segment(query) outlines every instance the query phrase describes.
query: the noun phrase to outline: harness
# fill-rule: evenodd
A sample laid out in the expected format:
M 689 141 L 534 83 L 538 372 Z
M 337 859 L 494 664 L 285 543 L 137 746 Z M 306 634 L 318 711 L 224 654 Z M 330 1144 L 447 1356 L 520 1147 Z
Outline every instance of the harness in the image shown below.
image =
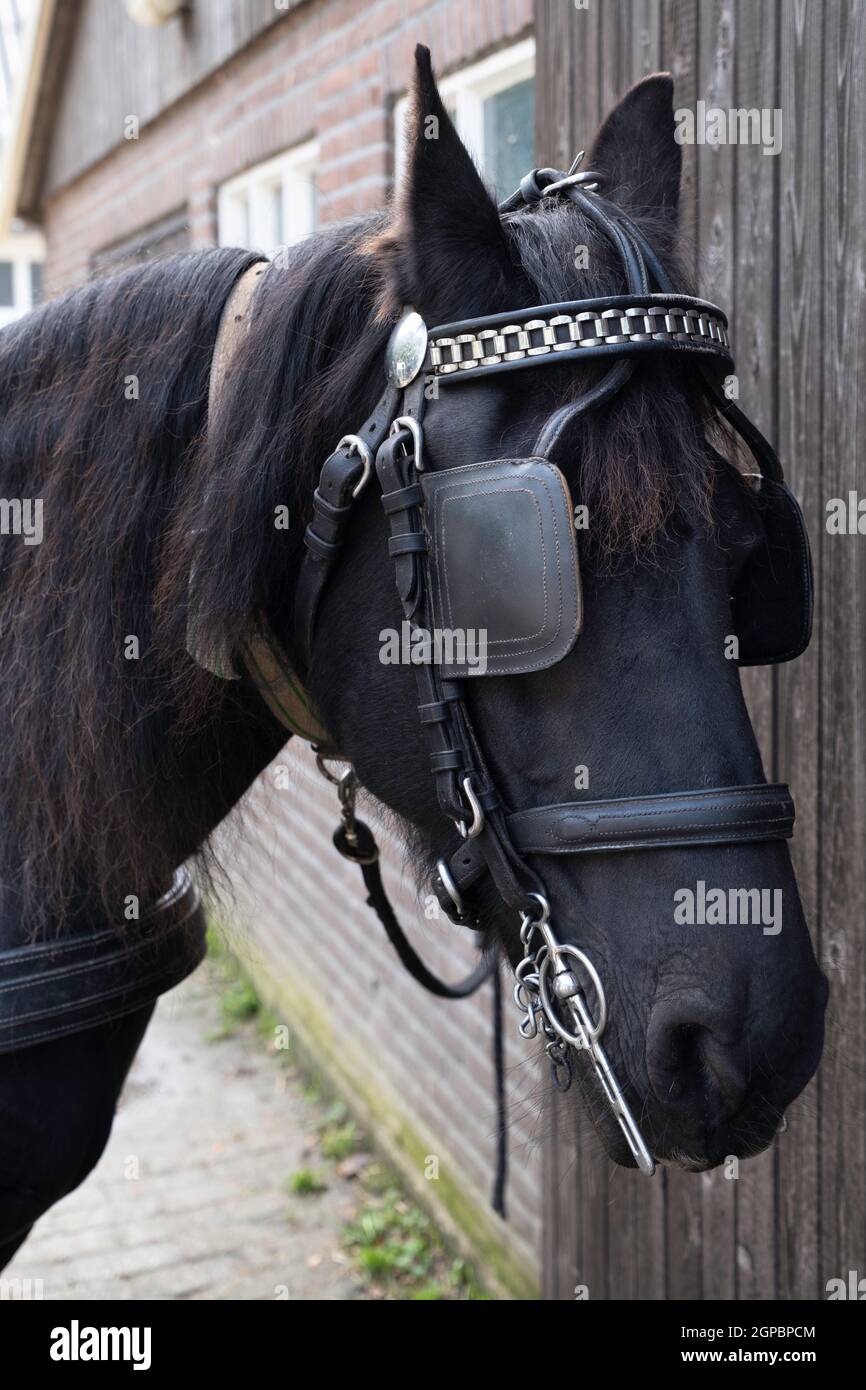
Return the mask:
M 583 622 L 579 562 L 569 485 L 548 456 L 574 420 L 613 398 L 645 358 L 660 354 L 684 354 L 696 363 L 708 398 L 749 446 L 758 467 L 766 540 L 738 580 L 731 605 L 741 665 L 778 663 L 799 656 L 810 639 L 812 613 L 811 561 L 803 517 L 770 444 L 725 394 L 723 379 L 733 368 L 725 315 L 716 305 L 675 292 L 650 245 L 628 217 L 596 193 L 599 175 L 576 172 L 580 157 L 569 173 L 534 169 L 499 211 L 558 197 L 574 202 L 614 246 L 626 273 L 627 294 L 548 304 L 428 328 L 416 312 L 407 310 L 394 330 L 386 354 L 387 385 L 369 418 L 342 439 L 322 465 L 296 588 L 293 666 L 270 633 L 260 632 L 241 656 L 254 680 L 265 664 L 274 680 L 259 682 L 264 698 L 286 726 L 315 743 L 319 768 L 339 789 L 342 822 L 333 840 L 340 853 L 361 867 L 369 897 L 400 957 L 416 979 L 441 997 L 463 997 L 494 969 L 484 963 L 464 982 L 448 986 L 429 974 L 400 929 L 380 881 L 376 840 L 354 811 L 357 781 L 351 768 L 335 779 L 326 764 L 336 754 L 303 692 L 314 649 L 319 606 L 349 531 L 357 498 L 376 479 L 390 531 L 388 546 L 403 614 L 413 638 L 423 643 L 433 631 L 485 630 L 489 649 L 484 667 L 452 652 L 415 663 L 419 717 L 427 739 L 438 805 L 455 825 L 456 841 L 439 857 L 433 887 L 442 909 L 453 922 L 478 930 L 473 898 L 478 883 L 491 881 L 500 900 L 519 916 L 522 951 L 514 990 L 523 1038 L 542 1037 L 559 1088 L 571 1084 L 571 1049 L 587 1053 L 639 1170 L 652 1175 L 655 1164 L 601 1044 L 608 1013 L 603 983 L 587 953 L 558 939 L 542 879 L 527 858 L 781 840 L 793 835 L 794 807 L 786 784 L 738 786 L 514 809 L 504 804 L 482 751 L 465 698 L 470 680 L 548 669 L 568 655 Z M 441 394 L 453 408 L 464 381 L 595 358 L 611 362 L 598 384 L 547 418 L 529 458 L 491 460 L 429 471 L 424 455 L 424 419 Z

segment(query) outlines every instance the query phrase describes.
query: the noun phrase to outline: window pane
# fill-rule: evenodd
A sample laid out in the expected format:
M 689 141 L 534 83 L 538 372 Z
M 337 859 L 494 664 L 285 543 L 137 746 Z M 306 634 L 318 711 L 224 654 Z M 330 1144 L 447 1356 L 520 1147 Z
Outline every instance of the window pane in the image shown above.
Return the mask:
M 271 217 L 272 231 L 272 246 L 277 247 L 283 244 L 284 238 L 283 197 L 283 181 L 270 186 Z
M 13 267 L 11 262 L 5 261 L 0 261 L 0 307 L 14 307 L 13 280 Z
M 43 292 L 43 267 L 41 262 L 31 262 L 30 267 L 31 303 L 34 306 L 41 304 Z
M 521 178 L 534 165 L 534 79 L 530 78 L 504 89 L 484 101 L 484 162 L 486 175 L 493 183 L 498 196 L 503 199 L 517 187 Z

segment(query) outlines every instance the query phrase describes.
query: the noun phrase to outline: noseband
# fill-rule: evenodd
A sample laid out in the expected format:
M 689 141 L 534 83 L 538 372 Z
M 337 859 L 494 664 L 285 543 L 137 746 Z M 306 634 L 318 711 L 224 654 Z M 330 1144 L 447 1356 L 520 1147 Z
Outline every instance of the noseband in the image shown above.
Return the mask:
M 602 981 L 585 951 L 558 939 L 543 881 L 529 858 L 780 840 L 793 833 L 794 807 L 785 785 L 739 786 L 515 809 L 502 803 L 466 703 L 467 683 L 486 674 L 518 675 L 550 667 L 572 648 L 580 630 L 582 606 L 573 513 L 565 479 L 547 458 L 572 421 L 616 395 L 644 359 L 657 354 L 686 355 L 697 363 L 708 397 L 749 445 L 760 470 L 767 537 L 775 552 L 754 565 L 732 598 L 742 664 L 788 660 L 806 647 L 811 629 L 811 574 L 806 529 L 771 446 L 724 393 L 723 377 L 733 369 L 724 312 L 710 303 L 675 293 L 649 244 L 627 216 L 595 193 L 598 176 L 571 171 L 533 170 L 500 211 L 558 196 L 573 201 L 615 247 L 625 270 L 628 294 L 545 305 L 430 328 L 411 310 L 397 324 L 387 350 L 387 386 L 371 417 L 338 444 L 321 469 L 296 592 L 294 666 L 305 681 L 312 657 L 319 604 L 347 536 L 356 498 L 376 475 L 390 529 L 389 548 L 403 612 L 413 636 L 429 634 L 440 619 L 456 630 L 479 613 L 493 634 L 487 672 L 439 657 L 413 664 L 439 808 L 454 822 L 457 841 L 438 861 L 433 889 L 451 921 L 478 929 L 473 893 L 484 880 L 519 918 L 523 950 L 514 990 L 523 1038 L 542 1037 L 559 1087 L 571 1083 L 571 1048 L 587 1053 L 639 1170 L 652 1175 L 655 1165 L 601 1044 L 608 1012 Z M 598 384 L 546 420 L 530 459 L 492 461 L 430 471 L 425 464 L 424 424 L 431 382 L 459 409 L 460 382 L 597 357 L 612 362 Z M 361 865 L 370 896 L 403 960 L 424 985 L 450 997 L 469 992 L 485 975 L 483 968 L 460 986 L 443 986 L 432 977 L 404 939 L 381 887 L 372 834 L 354 815 L 355 778 L 351 770 L 339 782 L 343 812 L 336 848 Z M 777 621 L 772 629 L 756 607 L 769 604 Z

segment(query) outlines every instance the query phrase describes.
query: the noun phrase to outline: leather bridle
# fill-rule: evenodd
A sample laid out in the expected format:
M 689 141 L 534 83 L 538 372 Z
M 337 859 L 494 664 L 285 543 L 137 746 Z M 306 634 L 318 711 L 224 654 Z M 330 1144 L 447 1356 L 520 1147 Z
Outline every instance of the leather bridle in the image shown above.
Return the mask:
M 534 170 L 500 210 L 563 196 L 576 204 L 616 248 L 626 273 L 627 295 L 539 306 L 428 329 L 411 310 L 395 328 L 387 353 L 388 384 L 374 411 L 355 433 L 343 438 L 321 468 L 296 593 L 294 667 L 304 682 L 312 659 L 319 603 L 342 550 L 358 496 L 376 474 L 390 528 L 389 548 L 404 616 L 413 629 L 423 628 L 429 619 L 430 560 L 424 503 L 424 422 L 431 380 L 448 393 L 464 381 L 546 365 L 600 358 L 613 361 L 599 384 L 546 420 L 533 454 L 544 458 L 576 418 L 615 396 L 644 358 L 661 353 L 685 354 L 697 362 L 709 396 L 753 451 L 764 479 L 779 483 L 783 472 L 768 442 L 726 397 L 719 376 L 733 368 L 723 311 L 707 302 L 674 293 L 654 252 L 628 217 L 594 193 L 599 176 L 575 171 Z M 526 1039 L 542 1035 L 559 1086 L 570 1083 L 570 1047 L 588 1052 L 637 1167 L 651 1175 L 655 1165 L 600 1043 L 608 1014 L 602 982 L 584 951 L 559 940 L 553 928 L 544 883 L 527 858 L 788 839 L 793 831 L 794 807 L 786 785 L 738 786 L 511 810 L 503 804 L 472 724 L 462 680 L 445 679 L 434 662 L 416 665 L 420 717 L 429 745 L 438 806 L 455 824 L 459 842 L 438 860 L 434 889 L 449 919 L 474 929 L 478 922 L 469 896 L 480 880 L 490 879 L 501 902 L 518 913 L 524 954 L 516 972 L 515 998 L 523 1014 L 520 1031 Z M 342 854 L 361 865 L 370 896 L 403 960 L 421 982 L 450 998 L 467 993 L 487 975 L 483 968 L 458 987 L 435 982 L 400 932 L 381 885 L 373 834 L 354 815 L 355 778 L 351 770 L 339 780 L 344 817 L 334 841 Z M 593 1011 L 586 1001 L 586 980 L 596 997 Z

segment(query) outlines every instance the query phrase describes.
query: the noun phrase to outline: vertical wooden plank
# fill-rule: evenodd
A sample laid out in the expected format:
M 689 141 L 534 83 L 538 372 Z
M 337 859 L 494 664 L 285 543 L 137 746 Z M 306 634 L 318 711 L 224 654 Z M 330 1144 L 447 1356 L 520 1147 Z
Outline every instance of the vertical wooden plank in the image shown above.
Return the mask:
M 591 1135 L 582 1134 L 581 1141 L 577 1200 L 579 1217 L 578 1234 L 578 1277 L 589 1286 L 591 1298 L 610 1298 L 609 1228 L 607 1204 L 607 1172 L 611 1164 Z M 587 11 L 575 11 L 574 35 L 575 41 L 575 67 L 578 84 L 574 94 L 575 106 L 576 149 L 590 149 L 596 133 L 606 114 L 602 52 L 603 6 L 591 5 Z
M 695 109 L 698 93 L 697 80 L 700 13 L 702 9 L 697 0 L 664 0 L 662 16 L 662 54 L 664 67 L 671 71 L 675 85 L 675 106 Z M 680 207 L 680 219 L 682 235 L 688 245 L 695 245 L 697 214 L 696 152 L 693 146 L 683 145 L 683 174 Z
M 578 148 L 589 141 L 597 123 L 597 81 L 598 21 L 593 11 L 580 11 L 552 0 L 537 0 L 535 15 L 536 62 L 536 153 L 539 163 L 567 169 Z M 575 1285 L 586 1284 L 593 1300 L 603 1296 L 592 1255 L 598 1244 L 594 1234 L 586 1233 L 583 1216 L 589 1205 L 585 1190 L 590 1181 L 584 1171 L 586 1144 L 578 1137 L 573 1115 L 576 1098 L 570 1093 L 564 1097 L 548 1093 L 544 1102 L 553 1117 L 543 1156 L 545 1252 L 544 1288 L 546 1298 L 557 1300 L 573 1299 Z
M 834 991 L 828 1044 L 820 1076 L 820 1264 L 817 1287 L 823 1297 L 826 1279 L 866 1270 L 866 1214 L 863 1195 L 866 1172 L 866 1105 L 864 1101 L 864 1056 L 866 1052 L 866 964 L 863 947 L 863 925 L 866 918 L 866 743 L 864 641 L 866 630 L 866 541 L 862 535 L 825 535 L 819 557 L 821 633 L 821 697 L 825 718 L 822 747 L 822 804 L 821 955 Z M 829 0 L 825 7 L 822 161 L 809 167 L 823 176 L 824 237 L 822 274 L 824 379 L 823 384 L 824 459 L 823 496 L 847 498 L 849 490 L 864 491 L 864 382 L 866 378 L 866 301 L 863 242 L 866 213 L 866 173 L 862 140 L 866 121 L 866 6 L 856 0 Z
M 695 245 L 699 293 L 721 306 L 733 305 L 736 250 L 735 168 L 736 146 L 702 144 L 695 150 L 695 176 L 697 195 Z M 733 1297 L 735 1276 L 734 1183 L 718 1171 L 701 1176 L 698 1185 L 701 1213 L 702 1296 L 707 1299 L 725 1299 Z M 698 40 L 697 92 L 707 106 L 730 110 L 735 106 L 735 14 L 732 0 L 705 0 L 701 7 Z
M 577 84 L 574 69 L 574 12 L 572 6 L 553 3 L 549 0 L 537 0 L 535 20 L 536 70 L 538 77 L 535 87 L 535 148 L 538 165 L 559 168 L 568 168 L 572 158 L 575 138 L 573 96 Z
M 640 77 L 662 70 L 662 0 L 633 0 L 633 7 L 631 41 L 631 82 L 637 81 Z
M 543 1143 L 543 1172 L 544 1194 L 542 1253 L 542 1293 L 545 1301 L 569 1301 L 576 1297 L 577 1275 L 575 1265 L 576 1236 L 578 1221 L 575 1167 L 577 1160 L 574 1136 L 575 1125 L 573 1111 L 569 1111 L 570 1096 L 555 1092 L 545 1096 L 545 1135 Z
M 606 112 L 603 104 L 602 87 L 603 76 L 600 70 L 602 15 L 598 6 L 591 6 L 587 11 L 574 11 L 572 37 L 576 86 L 572 94 L 573 116 L 578 149 L 585 146 L 588 150 Z
M 801 499 L 819 561 L 822 544 L 822 485 L 820 475 L 823 433 L 821 391 L 825 350 L 822 304 L 825 296 L 820 274 L 822 251 L 822 190 L 813 173 L 823 165 L 822 8 L 797 0 L 781 7 L 779 106 L 783 114 L 783 146 L 780 154 L 778 368 L 779 449 L 790 484 Z M 821 772 L 819 675 L 824 653 L 820 633 L 807 655 L 778 674 L 778 724 L 776 765 L 773 770 L 790 782 L 797 807 L 797 829 L 792 851 L 804 908 L 814 935 L 820 928 Z M 777 1143 L 778 1296 L 814 1298 L 818 1294 L 816 1271 L 819 1233 L 817 1153 L 820 1144 L 814 1087 L 789 1113 L 789 1130 Z
M 611 1183 L 613 1176 L 613 1165 L 588 1145 L 581 1156 L 581 1178 L 579 1200 L 582 1264 L 592 1298 L 622 1298 L 621 1285 L 625 1271 L 621 1256 L 623 1247 L 627 1248 L 631 1234 L 631 1212 L 618 1203 L 611 1207 Z M 595 80 L 590 95 L 594 98 L 594 105 L 589 103 L 585 112 L 584 134 L 580 134 L 579 145 L 589 148 L 599 126 L 625 89 L 622 72 L 623 26 L 628 22 L 622 0 L 614 0 L 607 5 L 598 7 L 592 31 L 592 50 L 587 36 L 586 55 L 595 50 Z
M 779 158 L 764 156 L 758 145 L 737 146 L 735 153 L 736 250 L 734 294 L 731 304 L 731 328 L 742 407 L 771 440 L 778 440 L 777 354 L 778 270 L 780 251 L 778 232 Z M 733 1296 L 749 1301 L 775 1298 L 777 1255 L 775 1153 L 742 1163 L 734 1189 L 735 1282 Z M 758 0 L 750 4 L 739 0 L 737 11 L 736 58 L 736 106 L 777 109 L 779 102 L 778 0 Z M 742 683 L 767 772 L 786 778 L 788 768 L 775 768 L 775 686 L 772 668 L 753 668 L 742 672 Z
M 632 39 L 633 5 L 630 0 L 614 0 L 600 9 L 600 98 L 602 119 L 632 84 Z
M 634 1171 L 606 1165 L 603 1188 L 607 1217 L 608 1297 L 617 1300 L 660 1300 L 665 1298 L 665 1231 L 664 1182 L 659 1177 L 651 1181 Z M 603 82 L 602 97 L 603 115 L 643 75 L 660 69 L 661 0 L 618 0 L 617 5 L 604 6 L 601 37 Z
M 667 1169 L 664 1174 L 666 1235 L 666 1298 L 702 1298 L 703 1274 L 701 1254 L 702 1232 L 702 1209 L 700 1189 L 693 1175 Z M 698 97 L 699 44 L 701 7 L 693 0 L 664 0 L 662 19 L 662 64 L 674 75 L 674 108 L 689 108 L 694 111 Z M 697 184 L 696 149 L 684 144 L 680 212 L 681 237 L 686 246 L 686 258 L 696 243 L 697 215 Z

